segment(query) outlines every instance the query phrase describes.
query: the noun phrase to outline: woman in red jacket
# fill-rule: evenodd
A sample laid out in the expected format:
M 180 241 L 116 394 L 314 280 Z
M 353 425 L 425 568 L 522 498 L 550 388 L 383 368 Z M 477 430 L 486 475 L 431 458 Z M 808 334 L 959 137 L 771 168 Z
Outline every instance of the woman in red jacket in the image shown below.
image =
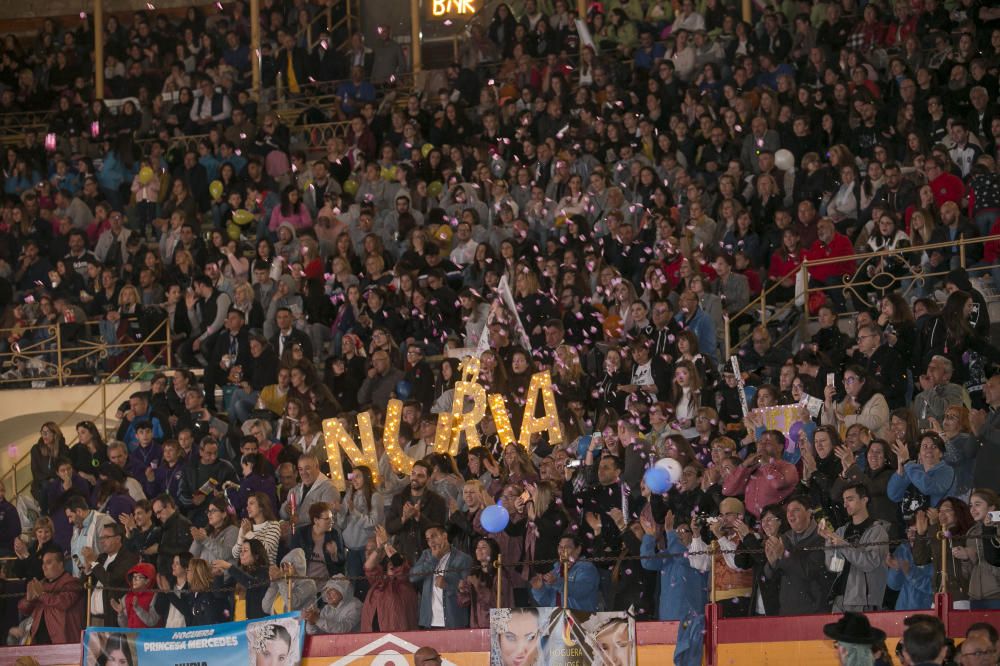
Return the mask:
M 773 288 L 773 297 L 767 300 L 774 302 L 784 303 L 794 298 L 797 273 L 802 263 L 804 255 L 799 234 L 795 229 L 784 229 L 781 248 L 772 253 L 768 273 L 768 289 Z
M 417 629 L 419 604 L 416 590 L 409 580 L 410 563 L 390 544 L 384 527 L 380 526 L 376 528 L 376 537 L 368 543 L 366 549 L 367 557 L 364 568 L 370 587 L 362 607 L 361 632 L 373 632 L 409 631 Z

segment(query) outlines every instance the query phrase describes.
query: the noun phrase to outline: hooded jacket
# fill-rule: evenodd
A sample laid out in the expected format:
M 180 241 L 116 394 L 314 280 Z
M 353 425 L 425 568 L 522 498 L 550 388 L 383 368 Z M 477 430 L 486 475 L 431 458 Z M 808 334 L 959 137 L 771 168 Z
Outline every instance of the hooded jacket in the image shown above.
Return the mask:
M 274 603 L 279 596 L 284 602 L 284 613 L 305 609 L 314 603 L 317 593 L 316 583 L 310 579 L 293 579 L 291 586 L 291 599 L 288 598 L 288 584 L 283 577 L 276 581 L 272 582 L 265 595 L 262 605 L 264 612 L 268 614 L 275 614 Z M 295 548 L 283 557 L 280 564 L 292 564 L 293 576 L 305 576 L 307 571 L 307 563 L 304 551 L 300 548 Z
M 135 628 L 151 628 L 158 627 L 161 623 L 161 618 L 154 606 L 156 571 L 154 565 L 147 563 L 139 563 L 128 571 L 127 580 L 131 581 L 133 574 L 141 574 L 147 578 L 146 587 L 139 591 L 129 591 L 123 599 L 122 609 L 118 614 L 118 625 L 122 627 Z
M 328 591 L 335 590 L 341 594 L 341 601 L 335 605 L 328 603 L 321 608 L 320 615 L 315 624 L 308 622 L 306 626 L 308 634 L 342 634 L 358 632 L 360 627 L 363 603 L 354 596 L 353 584 L 344 576 L 339 574 L 329 580 L 324 586 L 322 592 L 323 601 L 326 602 L 326 595 Z

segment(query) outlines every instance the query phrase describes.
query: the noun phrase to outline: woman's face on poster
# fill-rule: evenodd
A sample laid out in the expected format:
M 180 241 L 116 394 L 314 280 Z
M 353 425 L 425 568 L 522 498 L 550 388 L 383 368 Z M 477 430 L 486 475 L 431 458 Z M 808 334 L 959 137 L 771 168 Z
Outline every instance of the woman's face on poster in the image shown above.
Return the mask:
M 256 666 L 284 666 L 289 663 L 289 645 L 280 639 L 275 638 L 270 640 L 264 641 L 261 651 L 256 655 Z
M 531 666 L 536 663 L 539 652 L 540 640 L 538 619 L 535 615 L 518 613 L 512 616 L 505 631 L 500 634 L 499 641 L 501 659 L 503 666 Z
M 632 663 L 631 654 L 631 644 L 628 631 L 628 624 L 618 622 L 613 625 L 605 628 L 597 634 L 597 648 L 602 658 L 602 666 L 627 666 Z

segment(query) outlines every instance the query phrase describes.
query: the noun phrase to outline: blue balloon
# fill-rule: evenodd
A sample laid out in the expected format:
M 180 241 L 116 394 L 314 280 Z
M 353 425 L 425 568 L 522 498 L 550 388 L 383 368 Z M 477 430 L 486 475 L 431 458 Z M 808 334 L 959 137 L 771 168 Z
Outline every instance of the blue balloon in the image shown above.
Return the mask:
M 402 400 L 408 400 L 412 394 L 413 388 L 410 382 L 405 380 L 401 380 L 397 383 L 395 392 L 398 398 Z
M 669 474 L 666 469 L 659 467 L 652 467 L 647 470 L 644 475 L 644 481 L 646 485 L 652 493 L 659 494 L 666 493 L 670 489 L 672 482 Z
M 755 396 L 757 392 L 757 387 L 753 386 L 744 386 L 744 394 L 746 398 L 748 404 L 752 403 Z
M 497 504 L 485 508 L 480 516 L 481 524 L 486 531 L 492 533 L 502 532 L 508 524 L 510 519 L 508 511 L 501 504 Z

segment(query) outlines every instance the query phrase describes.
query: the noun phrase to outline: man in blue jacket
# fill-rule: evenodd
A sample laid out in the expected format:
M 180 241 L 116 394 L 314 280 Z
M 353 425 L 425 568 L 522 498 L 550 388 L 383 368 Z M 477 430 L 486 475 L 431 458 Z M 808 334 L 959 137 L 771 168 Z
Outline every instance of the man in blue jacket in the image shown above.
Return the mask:
M 531 580 L 532 594 L 536 602 L 542 607 L 561 606 L 563 590 L 562 561 L 569 561 L 566 607 L 572 610 L 595 612 L 599 610 L 600 577 L 597 569 L 592 562 L 579 560 L 582 549 L 582 545 L 578 537 L 567 534 L 560 539 L 558 550 L 560 561 L 554 564 L 551 572 L 543 575 L 537 575 Z
M 461 607 L 458 600 L 458 584 L 467 577 L 474 563 L 469 555 L 451 547 L 447 533 L 443 526 L 435 524 L 426 528 L 425 537 L 428 545 L 410 571 L 410 580 L 414 585 L 421 584 L 421 597 L 418 623 L 421 628 L 464 628 L 469 626 L 469 609 Z

